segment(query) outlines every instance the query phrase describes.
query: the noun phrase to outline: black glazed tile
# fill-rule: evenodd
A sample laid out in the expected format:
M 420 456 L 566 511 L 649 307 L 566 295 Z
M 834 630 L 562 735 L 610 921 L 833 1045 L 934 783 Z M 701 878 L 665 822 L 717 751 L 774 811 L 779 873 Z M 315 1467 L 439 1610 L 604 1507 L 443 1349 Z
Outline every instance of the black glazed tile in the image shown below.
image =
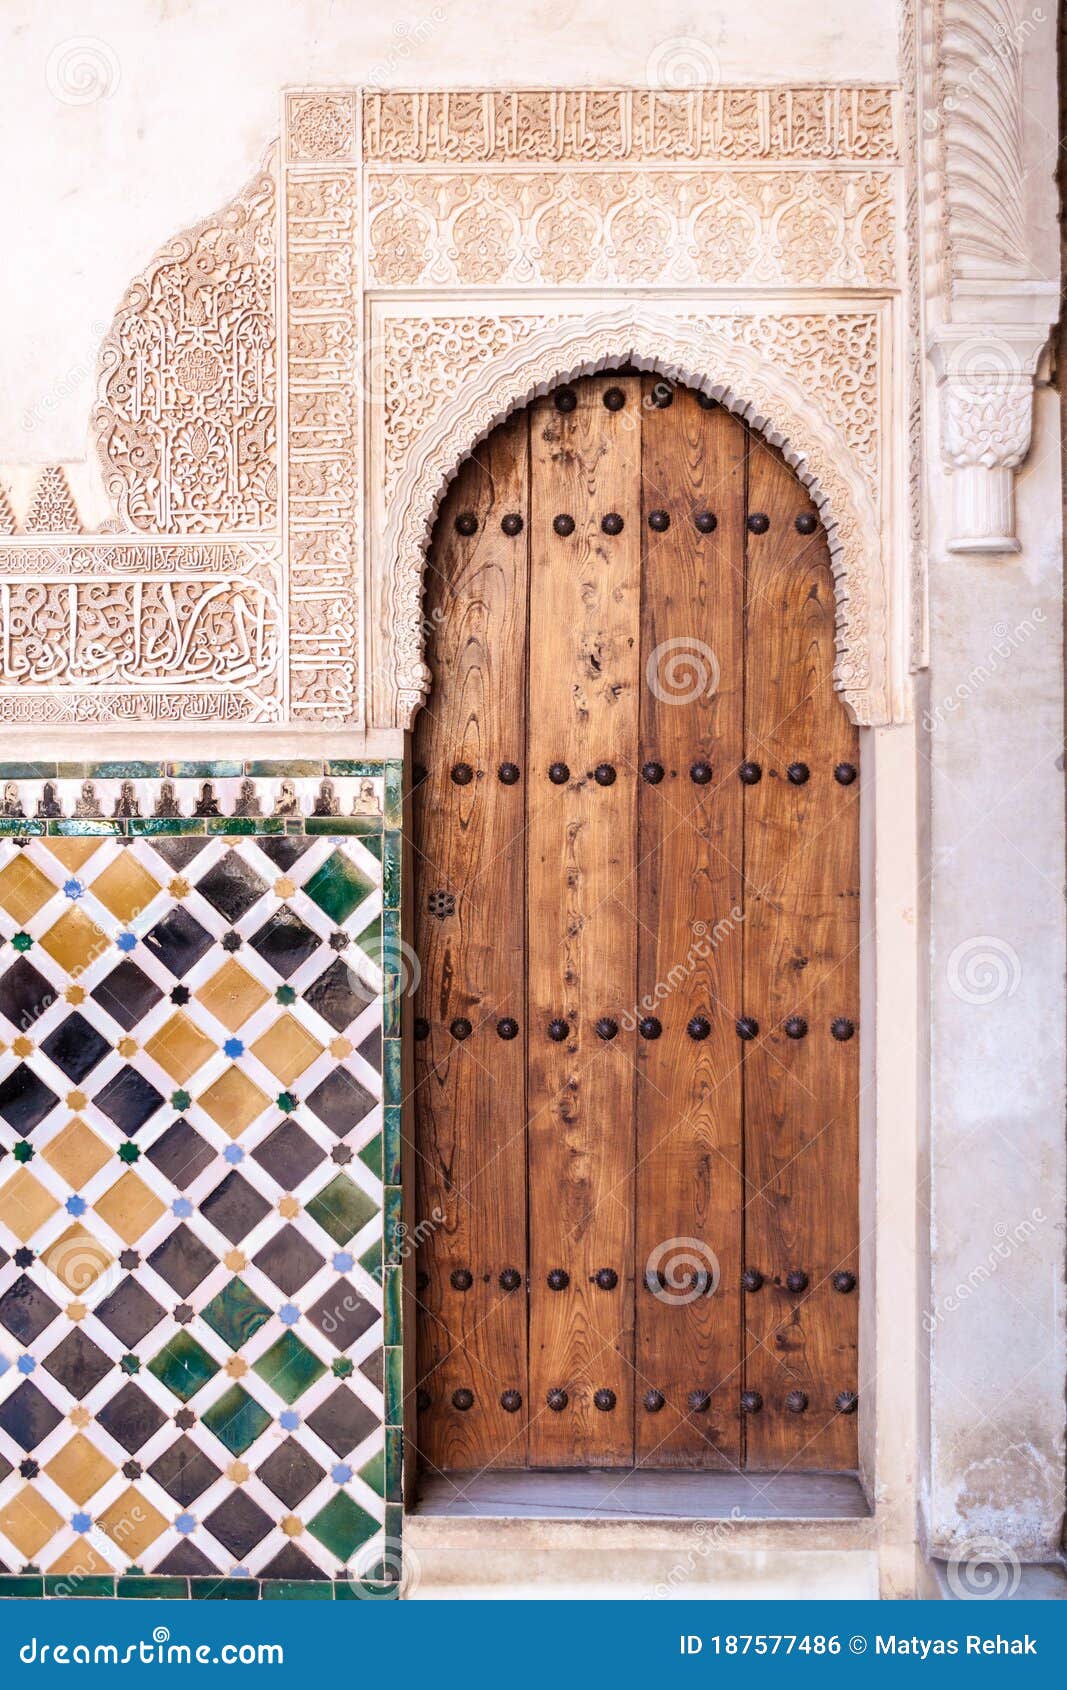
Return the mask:
M 295 1508 L 325 1476 L 325 1471 L 294 1438 L 289 1437 L 270 1454 L 257 1470 L 257 1477 L 290 1509 Z
M 302 994 L 302 999 L 338 1032 L 343 1032 L 359 1014 L 365 1010 L 376 994 L 342 958 L 338 956 Z
M 379 1313 L 348 1280 L 338 1279 L 306 1312 L 307 1318 L 334 1347 L 341 1351 L 346 1350 L 376 1322 L 381 1318 Z
M 323 1570 L 292 1542 L 288 1542 L 268 1564 L 259 1570 L 261 1578 L 291 1581 L 303 1581 L 323 1579 Z
M 283 873 L 287 873 L 293 865 L 311 846 L 315 841 L 309 838 L 288 836 L 269 838 L 258 838 L 257 843 L 258 847 Z
M 126 1346 L 127 1350 L 132 1350 L 148 1332 L 152 1330 L 164 1316 L 165 1310 L 135 1278 L 126 1276 L 115 1290 L 94 1309 L 94 1316 Z
M 26 1137 L 44 1120 L 59 1101 L 58 1096 L 24 1063 L 20 1063 L 0 1084 L 0 1116 L 21 1136 Z
M 35 1283 L 23 1273 L 0 1298 L 0 1321 L 22 1345 L 29 1346 L 60 1313 L 59 1306 Z
M 375 1388 L 384 1393 L 384 1347 L 379 1346 L 370 1353 L 359 1366 L 359 1370 L 363 1375 Z
M 218 1573 L 220 1569 L 209 1559 L 199 1547 L 187 1539 L 182 1539 L 170 1553 L 154 1567 L 153 1573 L 157 1575 L 188 1576 L 205 1576 Z
M 94 988 L 90 996 L 128 1033 L 162 998 L 162 991 L 136 963 L 126 958 Z
M 156 957 L 177 979 L 181 979 L 210 948 L 214 941 L 211 935 L 181 904 L 174 906 L 145 936 L 143 942 L 150 953 Z
M 152 848 L 176 873 L 182 873 L 199 853 L 204 850 L 209 842 L 205 837 L 186 836 L 169 839 L 153 838 L 151 842 Z
M 306 1422 L 313 1431 L 339 1455 L 344 1456 L 380 1424 L 378 1417 L 362 1403 L 348 1387 L 341 1385 L 306 1417 Z
M 94 1106 L 99 1109 L 128 1137 L 133 1137 L 166 1101 L 147 1078 L 131 1065 L 126 1065 L 92 1098 Z
M 183 1222 L 148 1257 L 148 1264 L 182 1297 L 189 1296 L 216 1264 L 216 1258 Z
M 189 1437 L 183 1435 L 156 1459 L 148 1469 L 150 1475 L 181 1507 L 189 1507 L 220 1475 L 220 1470 Z
M 373 1068 L 380 1074 L 382 1070 L 382 1031 L 380 1026 L 374 1026 L 358 1048 L 358 1054 Z
M 216 1153 L 184 1118 L 180 1117 L 155 1141 L 146 1153 L 148 1160 L 179 1190 L 186 1190 L 215 1159 Z
M 75 1010 L 53 1030 L 41 1043 L 40 1049 L 64 1074 L 77 1087 L 111 1049 L 111 1045 L 83 1015 Z
M 269 1211 L 271 1206 L 235 1169 L 200 1204 L 201 1214 L 233 1244 L 240 1242 Z
M 300 1185 L 310 1172 L 325 1160 L 326 1153 L 296 1122 L 289 1120 L 278 1127 L 252 1152 L 253 1156 L 284 1191 L 290 1192 Z
M 25 956 L 19 956 L 0 976 L 0 1012 L 19 1032 L 26 1033 L 34 1023 L 59 998 L 59 993 Z
M 26 1451 L 34 1450 L 54 1429 L 64 1417 L 31 1381 L 26 1380 L 0 1404 L 0 1427 Z
M 124 1448 L 133 1455 L 165 1422 L 167 1417 L 139 1386 L 131 1382 L 122 1387 L 96 1414 L 95 1420 Z
M 248 941 L 266 963 L 283 978 L 287 979 L 300 968 L 319 946 L 318 938 L 288 905 L 282 904 Z
M 236 850 L 230 850 L 197 881 L 197 890 L 230 924 L 236 924 L 268 890 L 268 884 L 245 860 Z
M 111 1369 L 113 1364 L 105 1352 L 89 1338 L 80 1326 L 75 1326 L 61 1342 L 44 1360 L 42 1365 L 71 1395 L 80 1400 L 90 1392 Z
M 308 1107 L 340 1138 L 350 1133 L 376 1104 L 376 1100 L 351 1073 L 339 1066 L 332 1069 L 306 1099 Z
M 253 1259 L 256 1266 L 287 1295 L 294 1295 L 323 1265 L 323 1258 L 294 1227 L 287 1225 L 268 1241 Z
M 214 1511 L 203 1519 L 203 1526 L 239 1561 L 273 1529 L 272 1519 L 245 1490 L 236 1487 Z

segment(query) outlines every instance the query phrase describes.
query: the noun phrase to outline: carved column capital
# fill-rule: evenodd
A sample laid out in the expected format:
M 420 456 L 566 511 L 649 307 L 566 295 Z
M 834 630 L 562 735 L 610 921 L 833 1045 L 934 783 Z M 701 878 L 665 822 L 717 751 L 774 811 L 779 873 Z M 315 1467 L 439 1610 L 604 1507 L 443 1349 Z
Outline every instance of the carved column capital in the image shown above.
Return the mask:
M 966 323 L 943 324 L 931 337 L 928 349 L 935 372 L 940 405 L 941 455 L 952 476 L 952 517 L 949 552 L 1013 553 L 1021 548 L 1014 531 L 1014 473 L 1030 449 L 1035 374 L 1050 331 L 1047 324 Z

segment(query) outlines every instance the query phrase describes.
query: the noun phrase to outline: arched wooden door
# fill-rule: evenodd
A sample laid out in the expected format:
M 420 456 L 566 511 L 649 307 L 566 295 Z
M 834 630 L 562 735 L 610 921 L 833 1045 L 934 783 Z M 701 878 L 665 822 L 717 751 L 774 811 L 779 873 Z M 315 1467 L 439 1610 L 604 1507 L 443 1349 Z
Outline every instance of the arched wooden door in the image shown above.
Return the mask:
M 425 1233 L 417 1269 L 419 1452 L 430 1468 L 613 1466 L 853 1469 L 856 1465 L 858 1162 L 858 738 L 833 687 L 835 603 L 827 543 L 812 502 L 780 455 L 720 405 L 646 375 L 605 374 L 560 389 L 503 423 L 463 467 L 441 508 L 430 552 L 426 600 L 433 689 L 415 729 L 415 940 L 423 971 L 414 1027 L 417 1214 Z

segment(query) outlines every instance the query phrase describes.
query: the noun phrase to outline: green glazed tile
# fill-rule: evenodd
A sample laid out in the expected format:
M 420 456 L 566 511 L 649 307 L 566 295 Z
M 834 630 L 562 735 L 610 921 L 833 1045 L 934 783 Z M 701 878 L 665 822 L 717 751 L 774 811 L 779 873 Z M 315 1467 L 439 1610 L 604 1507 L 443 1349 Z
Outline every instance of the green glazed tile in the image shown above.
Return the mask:
M 104 1598 L 114 1598 L 116 1582 L 114 1576 L 65 1574 L 61 1575 L 44 1575 L 44 1593 L 46 1597 Z
M 152 818 L 130 818 L 129 828 L 131 835 L 147 837 L 202 835 L 206 832 L 206 821 L 201 818 L 154 817 Z
M 270 1317 L 271 1311 L 239 1278 L 233 1278 L 201 1311 L 201 1318 L 235 1351 L 240 1349 Z
M 383 873 L 383 897 L 386 908 L 400 909 L 402 836 L 397 831 L 388 831 L 385 835 L 385 849 Z
M 184 1402 L 188 1401 L 219 1372 L 219 1364 L 199 1343 L 188 1330 L 182 1328 L 148 1364 L 148 1370 L 177 1397 Z
M 16 1575 L 6 1576 L 0 1575 L 0 1598 L 23 1598 L 44 1597 L 43 1577 L 36 1575 Z
M 193 1599 L 242 1600 L 258 1600 L 260 1593 L 259 1581 L 254 1578 L 199 1577 L 195 1576 L 190 1579 L 190 1594 Z
M 366 1579 L 356 1580 L 335 1580 L 335 1600 L 397 1600 L 400 1586 L 395 1582 L 377 1582 Z
M 380 913 L 374 915 L 360 931 L 354 935 L 355 941 L 374 964 L 380 966 L 382 957 L 383 941 L 382 917 Z
M 13 762 L 9 763 L 0 763 L 0 780 L 37 779 L 46 779 L 55 780 L 58 776 L 56 762 Z
M 254 836 L 259 835 L 278 835 L 285 832 L 283 818 L 277 817 L 208 817 L 206 823 L 208 835 Z
M 42 820 L 27 818 L 0 818 L 0 837 L 40 837 L 46 834 L 46 824 Z
M 120 821 L 85 818 L 70 818 L 48 821 L 48 833 L 53 836 L 90 837 L 122 837 L 125 831 Z
M 86 764 L 87 777 L 97 779 L 158 779 L 165 774 L 165 765 L 161 762 L 123 761 L 109 761 Z
M 384 1349 L 385 1371 L 385 1419 L 387 1425 L 398 1426 L 403 1424 L 403 1402 L 402 1349 L 397 1346 L 391 1346 Z
M 295 1580 L 267 1580 L 262 1581 L 261 1593 L 263 1600 L 333 1600 L 333 1585 L 331 1581 Z
M 392 1540 L 393 1545 L 398 1546 L 402 1543 L 404 1510 L 402 1504 L 396 1504 L 389 1502 L 386 1507 L 385 1529 L 387 1538 Z
M 145 1575 L 118 1577 L 116 1591 L 117 1598 L 186 1599 L 189 1595 L 187 1578 Z
M 167 762 L 166 772 L 169 776 L 193 778 L 232 778 L 241 776 L 244 772 L 244 764 L 238 760 L 218 760 L 214 761 L 187 761 Z
M 326 1368 L 316 1355 L 303 1344 L 291 1330 L 287 1330 L 253 1365 L 254 1370 L 284 1401 L 290 1405 L 325 1373 Z
M 384 849 L 384 834 L 380 831 L 366 836 L 363 842 L 365 847 L 380 863 L 383 859 Z
M 387 827 L 402 828 L 402 794 L 403 766 L 401 761 L 392 759 L 387 761 L 385 771 L 385 819 Z
M 379 1236 L 358 1259 L 361 1267 L 373 1278 L 380 1283 L 383 1276 L 382 1241 Z
M 238 1385 L 234 1385 L 201 1415 L 201 1422 L 235 1455 L 243 1454 L 271 1423 L 271 1417 L 260 1404 Z
M 383 1177 L 383 1134 L 378 1134 L 358 1152 L 359 1157 L 380 1181 Z
M 402 997 L 403 979 L 399 974 L 390 972 L 383 975 L 382 998 L 382 1033 L 385 1038 L 398 1038 L 401 1032 L 402 1020 Z
M 359 1471 L 359 1477 L 384 1500 L 386 1493 L 386 1457 L 384 1446 Z
M 305 1205 L 305 1210 L 338 1244 L 345 1245 L 378 1211 L 378 1205 L 344 1173 L 338 1175 Z
M 398 1267 L 385 1269 L 382 1281 L 383 1291 L 383 1340 L 386 1345 L 399 1345 L 402 1340 L 402 1274 Z
M 381 833 L 382 821 L 364 817 L 311 817 L 306 818 L 303 830 L 309 835 L 356 836 L 365 838 Z
M 396 1186 L 384 1187 L 383 1200 L 383 1240 L 386 1265 L 393 1265 L 399 1262 L 404 1233 L 402 1221 L 402 1190 Z
M 374 882 L 342 851 L 335 850 L 301 888 L 336 925 L 340 926 L 375 888 Z
M 346 1563 L 357 1549 L 381 1529 L 380 1524 L 343 1490 L 339 1490 L 317 1514 L 307 1522 L 307 1528 L 342 1564 Z
M 385 767 L 384 761 L 374 761 L 346 759 L 332 759 L 326 763 L 326 773 L 333 776 L 373 778 L 382 778 Z
M 386 1493 L 390 1501 L 397 1502 L 402 1501 L 403 1432 L 400 1426 L 390 1426 L 385 1428 L 385 1466 L 387 1489 Z
M 401 1109 L 396 1105 L 390 1105 L 383 1110 L 383 1124 L 384 1162 L 382 1174 L 383 1183 L 390 1185 L 399 1185 L 401 1181 L 401 1138 L 402 1130 Z
M 325 762 L 321 759 L 285 759 L 281 760 L 257 760 L 247 761 L 244 767 L 244 773 L 251 777 L 270 778 L 309 778 L 322 777 L 325 772 Z
M 401 1103 L 403 1093 L 402 1078 L 401 1041 L 393 1036 L 383 1040 L 383 1102 L 387 1105 L 397 1106 Z

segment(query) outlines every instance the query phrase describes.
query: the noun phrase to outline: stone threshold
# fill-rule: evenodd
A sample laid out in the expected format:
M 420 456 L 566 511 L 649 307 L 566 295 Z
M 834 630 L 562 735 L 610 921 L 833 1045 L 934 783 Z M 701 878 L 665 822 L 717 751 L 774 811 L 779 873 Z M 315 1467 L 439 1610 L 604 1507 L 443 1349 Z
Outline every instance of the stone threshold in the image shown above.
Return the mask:
M 417 1520 L 529 1520 L 674 1521 L 688 1524 L 711 1521 L 739 1524 L 749 1521 L 846 1521 L 871 1519 L 871 1510 L 859 1479 L 853 1474 L 744 1474 L 709 1472 L 574 1469 L 565 1471 L 426 1474 L 420 1481 L 412 1516 Z

